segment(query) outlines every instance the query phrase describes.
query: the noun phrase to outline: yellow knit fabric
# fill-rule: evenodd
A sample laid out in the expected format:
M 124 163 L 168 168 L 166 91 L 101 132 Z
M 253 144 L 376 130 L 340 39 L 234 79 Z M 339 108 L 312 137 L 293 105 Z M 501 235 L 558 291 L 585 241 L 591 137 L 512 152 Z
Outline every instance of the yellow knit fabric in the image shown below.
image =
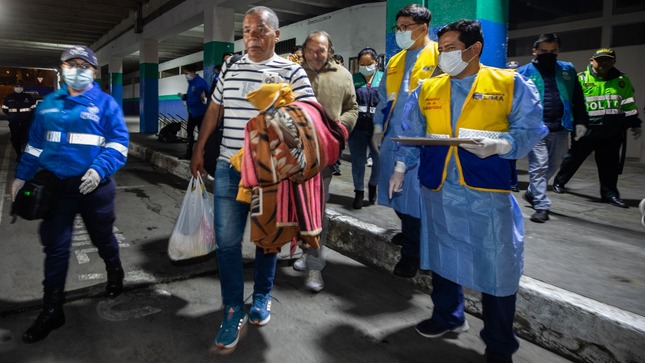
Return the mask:
M 288 83 L 282 83 L 280 84 L 264 84 L 257 90 L 248 93 L 246 97 L 249 102 L 261 112 L 265 111 L 271 106 L 278 108 L 293 102 L 295 101 L 295 96 Z
M 238 188 L 238 193 L 236 197 L 237 201 L 250 204 L 251 200 L 252 193 L 250 188 L 245 188 L 241 179 Z M 236 171 L 241 172 L 244 149 L 243 147 L 235 154 L 230 158 L 231 165 Z

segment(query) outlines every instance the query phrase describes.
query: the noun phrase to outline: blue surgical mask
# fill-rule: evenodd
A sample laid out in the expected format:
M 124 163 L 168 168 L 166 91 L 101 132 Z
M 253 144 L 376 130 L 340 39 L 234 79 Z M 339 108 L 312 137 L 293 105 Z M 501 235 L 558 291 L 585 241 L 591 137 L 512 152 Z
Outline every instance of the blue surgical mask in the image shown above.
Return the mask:
M 79 68 L 62 68 L 62 74 L 64 82 L 73 89 L 79 91 L 85 90 L 89 85 L 91 85 L 94 79 L 94 71 L 90 69 L 83 70 Z
M 376 65 L 374 64 L 367 66 L 359 66 L 359 72 L 366 77 L 368 77 L 375 73 L 376 67 Z
M 395 37 L 396 43 L 401 49 L 405 50 L 409 48 L 414 44 L 415 40 L 412 39 L 412 32 L 413 31 L 410 30 L 406 31 L 398 31 L 395 33 Z

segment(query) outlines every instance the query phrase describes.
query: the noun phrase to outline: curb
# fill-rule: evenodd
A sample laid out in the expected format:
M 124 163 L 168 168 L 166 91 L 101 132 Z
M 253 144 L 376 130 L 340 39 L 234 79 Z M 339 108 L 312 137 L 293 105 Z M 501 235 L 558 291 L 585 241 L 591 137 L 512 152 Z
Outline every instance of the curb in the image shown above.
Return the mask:
M 601 303 L 528 277 L 522 276 L 516 306 L 515 329 L 519 336 L 565 357 L 579 362 L 626 363 L 638 362 L 645 354 L 645 318 L 635 314 Z M 368 266 L 387 271 L 391 271 L 397 262 L 398 248 L 389 242 L 391 231 L 380 227 L 328 209 L 325 214 L 329 219 L 328 246 L 338 252 Z M 176 176 L 188 180 L 191 176 L 186 164 L 174 157 L 150 150 L 130 141 L 129 154 L 161 168 Z M 464 288 L 466 312 L 481 317 L 480 293 Z M 418 290 L 428 293 L 431 289 L 431 277 L 421 274 L 410 280 Z

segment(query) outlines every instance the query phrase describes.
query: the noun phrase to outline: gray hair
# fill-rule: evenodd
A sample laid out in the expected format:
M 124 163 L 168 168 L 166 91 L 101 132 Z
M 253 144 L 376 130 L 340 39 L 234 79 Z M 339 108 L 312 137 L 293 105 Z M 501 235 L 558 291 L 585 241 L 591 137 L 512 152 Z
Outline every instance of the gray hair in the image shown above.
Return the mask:
M 308 41 L 314 37 L 318 36 L 322 36 L 326 38 L 328 42 L 328 53 L 331 55 L 335 54 L 335 51 L 331 37 L 326 31 L 320 30 L 314 30 L 309 33 L 306 38 L 302 46 L 304 50 L 304 48 L 306 48 Z
M 273 30 L 279 29 L 279 20 L 275 12 L 271 9 L 267 7 L 263 6 L 256 6 L 246 11 L 245 16 L 252 14 L 258 14 L 261 16 L 265 15 L 266 24 Z

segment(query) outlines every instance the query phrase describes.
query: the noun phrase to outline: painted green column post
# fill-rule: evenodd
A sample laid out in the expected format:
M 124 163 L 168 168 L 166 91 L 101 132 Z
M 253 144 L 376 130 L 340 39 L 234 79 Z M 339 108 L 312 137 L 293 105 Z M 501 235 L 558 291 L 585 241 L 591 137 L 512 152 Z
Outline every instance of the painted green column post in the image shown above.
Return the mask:
M 461 19 L 475 19 L 481 21 L 484 38 L 484 51 L 481 58 L 482 64 L 504 68 L 506 63 L 507 38 L 508 6 L 509 0 L 459 0 L 449 1 L 430 0 L 416 3 L 428 7 L 432 14 L 430 37 L 436 41 L 436 34 L 440 27 Z M 396 23 L 394 18 L 399 10 L 412 2 L 396 0 L 387 2 L 387 27 L 386 50 L 388 58 L 397 53 L 399 49 L 396 45 L 391 28 Z
M 234 43 L 230 42 L 213 41 L 204 44 L 204 78 L 210 86 L 215 75 L 215 71 L 214 70 L 216 65 L 221 64 L 222 57 L 225 53 L 234 51 Z
M 204 78 L 210 86 L 215 76 L 215 66 L 222 63 L 222 57 L 225 53 L 234 51 L 234 25 L 235 13 L 233 9 L 229 8 L 216 7 L 210 2 L 206 2 L 204 10 Z
M 139 85 L 140 83 L 139 96 L 140 132 L 145 133 L 154 133 L 158 132 L 158 114 L 159 106 L 158 102 L 159 92 L 159 73 L 158 50 L 158 44 L 157 40 L 151 39 L 146 39 L 141 42 L 139 74 Z
M 123 83 L 122 62 L 122 58 L 116 57 L 111 57 L 108 69 L 109 71 L 109 83 L 110 93 L 119 105 L 119 106 L 123 107 Z

